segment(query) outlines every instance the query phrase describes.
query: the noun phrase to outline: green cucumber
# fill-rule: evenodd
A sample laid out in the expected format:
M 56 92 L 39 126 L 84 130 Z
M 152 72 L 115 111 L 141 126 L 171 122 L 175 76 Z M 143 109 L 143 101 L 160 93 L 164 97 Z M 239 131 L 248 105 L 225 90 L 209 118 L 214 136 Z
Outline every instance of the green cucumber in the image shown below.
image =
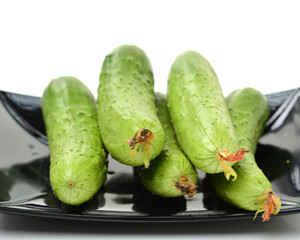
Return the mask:
M 257 90 L 251 88 L 247 88 L 233 92 L 227 98 L 227 103 L 231 118 L 241 147 L 249 149 L 249 153 L 245 155 L 244 160 L 236 163 L 233 167 L 239 177 L 235 182 L 225 182 L 221 174 L 214 174 L 208 175 L 211 184 L 221 198 L 225 201 L 245 210 L 261 212 L 268 209 L 263 215 L 264 221 L 267 221 L 272 213 L 276 214 L 280 208 L 280 202 L 273 192 L 271 184 L 267 178 L 257 165 L 254 156 L 258 140 L 262 133 L 269 115 L 269 106 L 265 97 Z M 270 205 L 266 203 L 268 198 L 276 205 L 275 209 L 269 209 Z
M 132 166 L 139 166 L 143 164 L 148 167 L 149 161 L 155 158 L 162 151 L 164 144 L 164 132 L 158 118 L 155 105 L 154 84 L 152 69 L 150 62 L 146 55 L 140 48 L 130 45 L 122 45 L 106 56 L 102 66 L 97 102 L 101 136 L 105 147 L 115 159 L 124 164 Z
M 224 172 L 227 181 L 231 175 L 236 179 L 236 174 L 231 167 L 235 161 L 241 160 L 246 151 L 239 150 L 238 142 L 230 118 L 224 97 L 217 77 L 215 72 L 207 60 L 197 52 L 189 51 L 178 56 L 174 62 L 169 73 L 168 86 L 168 104 L 170 113 L 178 141 L 186 155 L 197 168 L 208 173 L 217 173 Z
M 79 205 L 89 200 L 100 188 L 106 180 L 107 166 L 106 155 L 101 141 L 98 123 L 96 106 L 94 97 L 87 87 L 74 77 L 60 77 L 60 78 L 52 80 L 45 90 L 42 97 L 42 110 L 49 144 L 50 154 L 50 180 L 53 191 L 57 198 L 63 202 L 70 205 Z
M 159 156 L 151 162 L 150 168 L 143 168 L 140 172 L 141 181 L 148 191 L 155 195 L 163 197 L 178 197 L 186 194 L 191 197 L 195 194 L 198 175 L 196 170 L 189 160 L 181 150 L 179 145 L 178 145 L 174 131 L 169 114 L 165 95 L 156 92 L 156 100 L 155 102 L 158 109 L 158 117 L 164 129 L 165 135 L 165 145 L 163 150 Z
M 230 115 L 240 146 L 249 150 L 253 155 L 255 154 L 258 141 L 265 127 L 266 122 L 269 116 L 269 107 L 267 99 L 260 92 L 255 89 L 251 88 L 243 88 L 245 89 L 236 90 L 234 91 L 226 97 L 226 101 Z

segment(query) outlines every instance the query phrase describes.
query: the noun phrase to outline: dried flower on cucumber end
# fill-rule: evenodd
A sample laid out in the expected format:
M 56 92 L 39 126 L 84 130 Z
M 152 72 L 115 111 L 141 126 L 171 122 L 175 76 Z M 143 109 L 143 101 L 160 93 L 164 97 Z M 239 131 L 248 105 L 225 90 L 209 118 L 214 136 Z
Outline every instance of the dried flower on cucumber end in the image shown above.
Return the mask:
M 226 179 L 229 180 L 232 175 L 233 177 L 232 181 L 234 181 L 237 179 L 237 175 L 233 168 L 229 166 L 226 162 L 226 161 L 231 162 L 235 162 L 239 161 L 243 159 L 243 155 L 249 152 L 248 150 L 243 150 L 239 149 L 235 154 L 230 154 L 228 150 L 224 149 L 218 151 L 217 156 L 223 169 L 224 174 Z
M 128 142 L 131 150 L 131 152 L 130 156 L 133 157 L 139 152 L 141 148 L 143 149 L 142 152 L 144 159 L 143 159 L 145 167 L 148 168 L 150 160 L 149 151 L 149 149 L 151 144 L 154 139 L 154 132 L 151 131 L 143 128 L 143 129 L 137 131 L 133 137 L 127 140 L 127 144 Z
M 174 182 L 174 186 L 181 191 L 181 194 L 184 195 L 186 194 L 191 198 L 196 194 L 198 186 L 193 183 L 189 178 L 182 174 L 180 174 L 180 178 L 179 181 L 171 180 Z
M 263 212 L 262 216 L 263 220 L 263 222 L 267 221 L 271 218 L 271 214 L 272 214 L 276 215 L 280 210 L 281 209 L 281 205 L 280 198 L 276 196 L 273 190 L 269 189 L 267 190 L 266 190 L 263 196 L 257 198 L 255 202 L 258 208 L 253 219 L 253 221 L 256 217 L 258 213 Z

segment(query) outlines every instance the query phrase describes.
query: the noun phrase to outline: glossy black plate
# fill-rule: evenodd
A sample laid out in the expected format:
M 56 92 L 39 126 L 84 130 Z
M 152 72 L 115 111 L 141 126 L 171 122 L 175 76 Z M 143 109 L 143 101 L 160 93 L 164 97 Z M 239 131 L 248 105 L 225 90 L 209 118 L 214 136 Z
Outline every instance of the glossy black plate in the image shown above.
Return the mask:
M 188 199 L 184 197 L 166 199 L 154 196 L 143 188 L 133 167 L 125 166 L 110 158 L 108 180 L 99 192 L 88 202 L 78 207 L 73 207 L 63 204 L 55 198 L 51 191 L 48 175 L 49 167 L 49 153 L 40 106 L 40 98 L 0 91 L 0 212 L 15 214 L 68 219 L 127 222 L 186 222 L 253 218 L 254 213 L 241 210 L 225 203 L 214 193 L 206 179 L 204 173 L 199 172 L 198 191 L 193 199 Z M 282 209 L 278 215 L 295 213 L 300 212 L 300 112 L 299 88 L 287 91 L 267 95 L 271 110 L 271 114 L 266 131 L 260 140 L 256 156 L 259 165 L 272 183 L 274 190 L 282 199 Z

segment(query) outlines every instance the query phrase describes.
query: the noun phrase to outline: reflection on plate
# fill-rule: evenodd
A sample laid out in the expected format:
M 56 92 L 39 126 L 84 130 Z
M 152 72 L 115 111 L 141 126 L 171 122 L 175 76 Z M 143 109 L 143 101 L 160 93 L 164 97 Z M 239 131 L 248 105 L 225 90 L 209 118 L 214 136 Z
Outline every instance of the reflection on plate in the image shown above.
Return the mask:
M 48 177 L 49 165 L 49 153 L 40 106 L 40 98 L 0 91 L 0 212 L 15 214 L 71 219 L 106 221 L 157 222 L 185 222 L 253 218 L 253 212 L 244 211 L 225 203 L 216 195 L 206 179 L 204 173 L 200 172 L 198 183 L 199 189 L 193 200 L 183 197 L 167 199 L 154 196 L 143 187 L 137 175 L 135 168 L 123 165 L 113 159 L 109 158 L 109 167 L 108 180 L 99 192 L 88 202 L 78 207 L 69 206 L 58 201 L 52 193 Z M 271 114 L 266 131 L 260 140 L 256 155 L 257 163 L 271 181 L 275 191 L 282 199 L 283 207 L 278 215 L 300 212 L 300 146 L 299 142 L 300 128 L 300 93 L 298 88 L 293 90 L 267 95 L 270 104 Z

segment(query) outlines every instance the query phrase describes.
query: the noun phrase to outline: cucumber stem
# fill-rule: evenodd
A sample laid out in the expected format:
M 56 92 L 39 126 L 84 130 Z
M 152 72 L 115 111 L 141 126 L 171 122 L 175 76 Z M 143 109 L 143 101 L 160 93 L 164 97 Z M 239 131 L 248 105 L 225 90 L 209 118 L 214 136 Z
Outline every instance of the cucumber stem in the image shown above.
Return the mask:
M 182 195 L 187 194 L 189 198 L 191 198 L 196 194 L 198 186 L 193 183 L 189 178 L 182 174 L 180 174 L 180 178 L 179 182 L 175 180 L 171 180 L 174 182 L 174 186 L 181 191 Z
M 131 153 L 130 156 L 133 157 L 138 153 L 141 148 L 141 146 L 143 146 L 143 150 L 142 152 L 144 156 L 144 159 L 143 159 L 145 167 L 148 168 L 150 160 L 149 151 L 150 146 L 152 142 L 154 139 L 154 132 L 151 131 L 143 128 L 144 129 L 139 130 L 135 133 L 134 137 L 127 140 L 127 144 L 128 142 L 131 149 Z
M 232 162 L 236 162 L 242 160 L 244 154 L 250 152 L 247 150 L 243 150 L 239 149 L 235 154 L 230 154 L 228 150 L 227 149 L 223 149 L 218 151 L 217 156 L 223 169 L 224 174 L 226 179 L 229 180 L 231 175 L 232 177 L 233 175 L 233 180 L 231 181 L 235 181 L 237 179 L 237 175 L 233 168 L 229 166 L 226 162 L 227 161 Z
M 271 214 L 272 214 L 276 215 L 280 210 L 281 209 L 281 205 L 280 198 L 277 197 L 273 191 L 274 190 L 269 189 L 267 190 L 266 190 L 263 196 L 257 198 L 255 202 L 255 203 L 258 207 L 258 210 L 257 210 L 253 219 L 254 220 L 259 212 L 264 212 L 262 216 L 263 220 L 263 222 L 267 221 L 271 218 Z

